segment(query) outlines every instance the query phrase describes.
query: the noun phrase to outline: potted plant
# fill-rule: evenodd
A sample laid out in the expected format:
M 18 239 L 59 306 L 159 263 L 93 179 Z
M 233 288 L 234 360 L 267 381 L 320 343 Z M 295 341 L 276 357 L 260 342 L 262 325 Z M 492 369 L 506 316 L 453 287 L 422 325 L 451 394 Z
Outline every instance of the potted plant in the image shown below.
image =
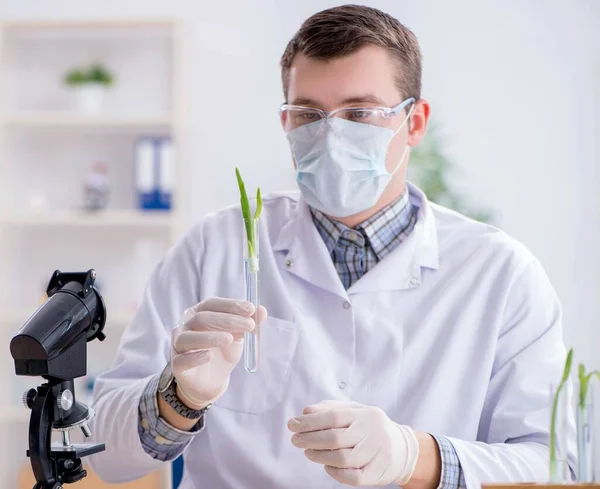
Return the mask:
M 411 150 L 411 159 L 408 172 L 409 179 L 421 188 L 429 200 L 459 212 L 481 222 L 492 223 L 496 217 L 493 212 L 489 209 L 472 205 L 468 198 L 455 190 L 452 184 L 452 180 L 457 171 L 455 164 L 446 152 L 446 142 L 442 135 L 440 126 L 433 121 L 429 125 L 428 130 L 423 140 L 418 146 Z
M 102 111 L 105 94 L 108 88 L 112 86 L 114 82 L 114 77 L 105 67 L 99 64 L 95 64 L 88 68 L 83 69 L 79 68 L 69 71 L 64 78 L 64 82 L 74 93 L 77 110 L 87 115 L 99 115 Z

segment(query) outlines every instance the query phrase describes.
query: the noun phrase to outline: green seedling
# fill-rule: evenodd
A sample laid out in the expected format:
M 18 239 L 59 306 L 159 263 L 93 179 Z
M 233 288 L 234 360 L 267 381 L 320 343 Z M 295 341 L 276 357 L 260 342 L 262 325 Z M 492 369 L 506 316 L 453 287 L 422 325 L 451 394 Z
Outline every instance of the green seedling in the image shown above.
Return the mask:
M 591 380 L 594 375 L 600 380 L 600 371 L 595 371 L 586 373 L 584 364 L 580 363 L 578 373 L 580 389 L 579 390 L 579 407 L 584 410 L 587 396 L 588 388 Z
M 250 204 L 244 183 L 239 170 L 236 166 L 236 176 L 240 193 L 240 198 L 242 213 L 245 225 L 248 248 L 248 258 L 249 268 L 251 273 L 256 273 L 259 269 L 257 252 L 258 248 L 257 244 L 258 236 L 255 236 L 255 228 L 253 225 L 253 220 L 258 220 L 262 211 L 262 200 L 260 188 L 257 189 L 257 194 L 256 198 L 257 202 L 256 208 L 253 217 L 251 213 Z

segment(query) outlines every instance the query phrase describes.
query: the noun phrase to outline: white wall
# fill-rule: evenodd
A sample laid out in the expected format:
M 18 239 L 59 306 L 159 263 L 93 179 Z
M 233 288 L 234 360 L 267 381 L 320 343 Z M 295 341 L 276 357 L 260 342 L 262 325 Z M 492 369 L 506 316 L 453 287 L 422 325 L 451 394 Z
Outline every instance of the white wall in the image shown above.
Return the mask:
M 491 204 L 499 211 L 501 226 L 529 246 L 545 266 L 563 302 L 565 314 L 565 334 L 567 342 L 576 347 L 578 356 L 598 366 L 597 349 L 600 342 L 599 331 L 600 259 L 596 252 L 600 238 L 600 199 L 596 190 L 600 181 L 597 165 L 600 161 L 599 147 L 593 136 L 598 133 L 598 109 L 600 105 L 600 8 L 597 2 L 556 3 L 516 2 L 474 2 L 458 10 L 455 2 L 429 2 L 412 23 L 422 42 L 425 59 L 425 90 L 453 143 L 450 149 L 463 171 L 465 188 L 479 201 Z
M 600 239 L 599 148 L 594 136 L 598 131 L 600 99 L 600 4 L 594 0 L 480 2 L 475 0 L 402 2 L 394 0 L 366 1 L 395 15 L 415 31 L 423 48 L 425 72 L 423 95 L 432 102 L 434 115 L 442 124 L 450 144 L 449 151 L 463 172 L 459 183 L 472 197 L 497 210 L 500 226 L 530 246 L 546 268 L 564 304 L 566 338 L 582 358 L 593 363 L 594 346 L 600 343 L 600 262 L 597 252 Z M 312 0 L 285 3 L 277 0 L 200 2 L 192 0 L 107 0 L 103 2 L 81 2 L 76 0 L 15 2 L 0 1 L 0 18 L 59 18 L 166 15 L 186 19 L 189 38 L 190 135 L 193 142 L 189 154 L 195 165 L 189 189 L 194 198 L 189 213 L 190 222 L 199 215 L 237 200 L 237 191 L 232 174 L 233 165 L 240 165 L 251 187 L 260 184 L 266 191 L 294 186 L 287 145 L 278 125 L 277 109 L 282 100 L 278 62 L 287 41 L 305 16 L 339 2 Z
M 364 2 L 391 12 L 415 31 L 422 44 L 425 65 L 424 96 L 432 102 L 434 116 L 440 121 L 451 144 L 448 149 L 462 170 L 461 186 L 476 200 L 497 210 L 500 226 L 527 244 L 542 261 L 564 304 L 566 342 L 576 348 L 577 358 L 599 369 L 600 303 L 600 144 L 596 136 L 600 127 L 600 3 L 594 0 L 480 2 L 475 0 L 401 2 L 394 0 Z M 291 2 L 272 0 L 251 1 L 141 0 L 90 2 L 71 0 L 17 2 L 1 0 L 0 18 L 53 18 L 169 15 L 186 19 L 189 33 L 190 119 L 190 156 L 195 164 L 188 191 L 193 195 L 188 217 L 190 222 L 203 213 L 238 200 L 232 167 L 239 164 L 252 188 L 259 183 L 266 191 L 294 186 L 286 141 L 279 128 L 277 109 L 282 100 L 278 62 L 286 43 L 303 18 L 320 9 L 339 3 L 317 0 Z

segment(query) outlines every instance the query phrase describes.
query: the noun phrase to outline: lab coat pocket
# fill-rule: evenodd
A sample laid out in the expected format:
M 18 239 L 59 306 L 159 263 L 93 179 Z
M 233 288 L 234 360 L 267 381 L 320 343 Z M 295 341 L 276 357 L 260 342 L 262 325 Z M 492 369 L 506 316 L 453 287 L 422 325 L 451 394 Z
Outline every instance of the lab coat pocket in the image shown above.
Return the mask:
M 259 414 L 264 413 L 273 409 L 282 402 L 298 341 L 299 332 L 297 323 L 272 317 L 268 317 L 261 327 L 260 332 L 259 362 L 257 372 L 249 373 L 245 370 L 243 357 L 235 368 L 231 375 L 229 386 L 225 394 L 215 402 L 214 406 L 244 413 Z

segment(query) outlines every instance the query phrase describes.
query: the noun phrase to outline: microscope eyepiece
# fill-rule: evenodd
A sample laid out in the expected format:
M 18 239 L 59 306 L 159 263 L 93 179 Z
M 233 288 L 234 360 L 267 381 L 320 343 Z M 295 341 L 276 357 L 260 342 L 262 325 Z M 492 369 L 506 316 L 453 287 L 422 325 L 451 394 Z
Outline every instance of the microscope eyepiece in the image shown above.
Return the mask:
M 71 379 L 86 375 L 86 342 L 97 338 L 102 341 L 105 337 L 103 331 L 106 319 L 106 310 L 103 299 L 94 286 L 95 274 L 94 269 L 84 273 L 62 273 L 58 270 L 53 274 L 48 287 L 48 298 L 28 320 L 18 333 L 12 338 L 10 346 L 11 354 L 15 362 L 16 375 L 51 377 L 59 379 Z

